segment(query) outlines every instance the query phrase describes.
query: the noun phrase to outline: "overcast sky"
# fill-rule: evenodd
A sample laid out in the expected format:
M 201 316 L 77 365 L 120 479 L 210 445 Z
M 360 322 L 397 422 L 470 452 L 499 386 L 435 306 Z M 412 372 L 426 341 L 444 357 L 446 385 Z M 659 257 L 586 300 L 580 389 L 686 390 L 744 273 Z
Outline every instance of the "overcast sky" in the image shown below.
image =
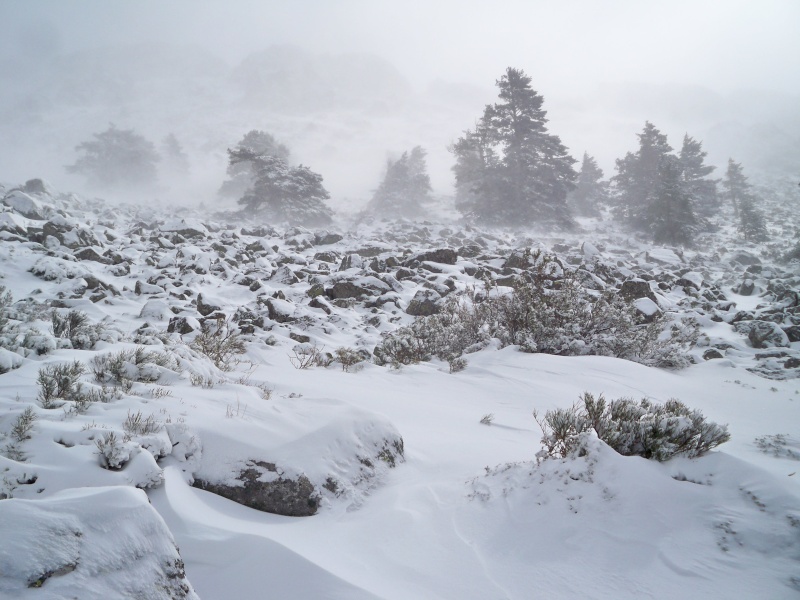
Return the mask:
M 486 1 L 464 0 L 138 0 L 129 2 L 101 0 L 0 0 L 0 20 L 5 24 L 0 49 L 8 56 L 154 40 L 201 44 L 234 63 L 249 53 L 277 43 L 292 43 L 319 52 L 371 51 L 391 61 L 414 83 L 421 86 L 437 78 L 490 85 L 509 64 L 525 69 L 534 79 L 536 89 L 568 90 L 602 82 L 641 82 L 699 84 L 725 93 L 741 87 L 800 93 L 800 0 L 575 0 L 571 1 L 505 0 Z

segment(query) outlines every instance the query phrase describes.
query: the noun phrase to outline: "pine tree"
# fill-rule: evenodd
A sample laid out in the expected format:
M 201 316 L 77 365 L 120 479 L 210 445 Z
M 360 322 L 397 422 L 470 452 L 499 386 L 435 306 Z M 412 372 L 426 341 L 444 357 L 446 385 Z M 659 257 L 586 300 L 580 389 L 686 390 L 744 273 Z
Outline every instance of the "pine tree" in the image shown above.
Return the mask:
M 186 175 L 189 171 L 189 163 L 188 158 L 177 138 L 173 133 L 169 133 L 162 141 L 161 147 L 162 163 L 162 169 L 173 175 Z
M 755 198 L 751 195 L 747 195 L 740 199 L 739 204 L 739 221 L 737 229 L 747 241 L 764 241 L 768 239 L 768 232 L 765 217 L 763 211 L 758 208 L 755 203 Z
M 419 146 L 415 146 L 410 152 L 404 152 L 398 160 L 388 160 L 384 178 L 367 207 L 367 211 L 380 216 L 397 217 L 417 217 L 423 214 L 425 205 L 430 201 L 431 186 L 425 159 L 427 153 Z
M 740 202 L 750 194 L 750 186 L 747 180 L 748 179 L 743 173 L 742 165 L 729 158 L 728 165 L 725 176 L 722 182 L 726 197 L 732 204 L 734 208 L 734 212 L 738 217 Z
M 532 224 L 540 219 L 571 226 L 572 222 L 566 202 L 567 193 L 574 187 L 575 172 L 572 166 L 576 161 L 570 157 L 558 137 L 547 132 L 546 112 L 542 107 L 544 98 L 531 88 L 531 78 L 518 69 L 509 68 L 497 82 L 500 102 L 486 106 L 483 116 L 474 131 L 469 131 L 453 145 L 453 149 L 457 162 L 453 170 L 456 175 L 457 197 L 457 208 L 463 212 L 472 214 L 481 221 L 500 224 Z
M 76 151 L 82 154 L 73 165 L 67 166 L 66 170 L 71 173 L 79 173 L 85 176 L 90 185 L 105 189 L 118 187 L 149 188 L 156 184 L 157 174 L 156 165 L 160 159 L 153 143 L 131 130 L 118 129 L 112 123 L 105 132 L 93 134 L 94 139 L 80 144 L 76 147 Z
M 667 141 L 667 137 L 663 134 L 650 122 L 646 122 L 644 129 L 638 136 L 639 140 L 639 150 L 635 153 L 628 152 L 625 157 L 616 161 L 617 174 L 612 179 L 615 183 L 617 192 L 615 212 L 622 221 L 637 229 L 644 230 L 648 229 L 649 208 L 655 201 L 655 197 L 658 187 L 662 164 L 672 151 Z
M 608 188 L 606 182 L 602 181 L 604 175 L 594 158 L 584 152 L 581 168 L 578 174 L 575 188 L 568 196 L 568 204 L 576 214 L 584 216 L 598 216 L 600 213 L 599 206 L 608 202 Z
M 683 143 L 679 156 L 682 173 L 682 180 L 686 190 L 692 198 L 694 205 L 699 212 L 709 216 L 715 213 L 719 206 L 717 187 L 718 180 L 707 178 L 717 167 L 705 164 L 706 151 L 702 151 L 702 143 L 687 135 L 684 136 Z
M 645 213 L 655 242 L 673 245 L 683 245 L 691 243 L 695 232 L 697 221 L 692 205 L 692 199 L 682 178 L 682 166 L 679 160 L 673 156 L 666 156 L 661 162 L 659 169 L 659 175 L 654 195 L 654 202 L 650 205 Z
M 248 164 L 255 180 L 238 202 L 242 205 L 248 216 L 260 216 L 273 221 L 314 226 L 328 224 L 331 220 L 332 212 L 325 202 L 331 197 L 322 184 L 322 177 L 305 166 L 292 167 L 282 158 L 268 154 L 260 154 L 248 149 L 229 149 L 230 166 L 243 162 Z
M 290 155 L 288 147 L 278 142 L 271 134 L 258 130 L 251 130 L 237 143 L 234 149 L 238 151 L 249 152 L 257 156 L 274 156 L 288 163 Z M 224 181 L 219 191 L 220 195 L 228 197 L 239 198 L 253 185 L 255 178 L 254 165 L 246 160 L 241 160 L 235 163 L 230 162 L 227 171 L 229 179 Z

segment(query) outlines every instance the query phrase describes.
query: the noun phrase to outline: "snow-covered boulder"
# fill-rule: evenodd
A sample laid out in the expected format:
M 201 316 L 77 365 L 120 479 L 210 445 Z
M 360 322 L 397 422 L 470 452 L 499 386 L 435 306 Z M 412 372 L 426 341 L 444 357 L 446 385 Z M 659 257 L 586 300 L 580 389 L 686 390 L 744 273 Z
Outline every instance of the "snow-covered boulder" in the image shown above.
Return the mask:
M 0 529 L 3 541 L 0 545 L 0 597 L 26 599 L 80 598 L 86 600 L 105 600 L 109 598 L 139 598 L 151 600 L 199 600 L 186 576 L 182 559 L 172 536 L 163 520 L 151 506 L 145 493 L 127 486 L 68 490 L 45 499 L 28 500 L 12 499 L 3 501 L 0 510 Z

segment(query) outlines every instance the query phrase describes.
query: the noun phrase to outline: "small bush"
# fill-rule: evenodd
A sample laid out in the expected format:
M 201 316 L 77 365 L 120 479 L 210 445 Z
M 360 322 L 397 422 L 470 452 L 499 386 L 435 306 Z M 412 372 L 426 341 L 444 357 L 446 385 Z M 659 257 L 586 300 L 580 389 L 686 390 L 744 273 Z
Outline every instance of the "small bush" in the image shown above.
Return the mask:
M 38 372 L 37 381 L 39 388 L 38 400 L 42 407 L 46 409 L 56 408 L 61 405 L 57 400 L 72 400 L 81 392 L 81 387 L 78 381 L 80 377 L 85 371 L 85 366 L 81 362 L 76 360 L 71 363 L 50 364 L 43 367 Z
M 135 413 L 128 412 L 127 416 L 122 425 L 125 432 L 128 437 L 136 435 L 147 435 L 159 432 L 162 427 L 161 423 L 157 421 L 154 415 L 152 414 L 144 418 L 140 410 Z
M 114 432 L 108 432 L 101 438 L 95 440 L 95 444 L 98 450 L 102 467 L 110 470 L 120 470 L 131 458 L 132 451 L 135 446 L 132 442 L 120 441 Z
M 238 331 L 237 325 L 228 320 L 220 319 L 213 321 L 207 320 L 203 322 L 201 330 L 190 344 L 191 348 L 209 357 L 218 369 L 225 371 L 230 371 L 237 361 L 237 357 L 246 351 L 245 343 Z
M 663 462 L 678 454 L 693 458 L 729 440 L 730 436 L 726 426 L 707 422 L 700 411 L 690 409 L 678 400 L 671 399 L 662 405 L 646 399 L 637 402 L 629 398 L 623 398 L 609 402 L 601 395 L 597 398 L 587 392 L 582 395 L 579 403 L 568 409 L 558 409 L 547 412 L 541 420 L 534 411 L 534 417 L 544 433 L 541 441 L 543 449 L 537 454 L 538 458 L 565 457 L 583 454 L 583 434 L 593 431 L 599 438 L 617 452 L 626 456 L 634 455 Z
M 9 316 L 9 310 L 13 302 L 13 298 L 10 292 L 6 291 L 5 286 L 0 285 L 0 332 L 4 331 L 8 324 Z
M 365 358 L 360 352 L 353 348 L 341 347 L 334 351 L 334 355 L 336 362 L 339 362 L 342 366 L 342 371 L 349 372 L 356 369 L 359 364 L 364 362 Z
M 333 357 L 330 353 L 324 352 L 324 346 L 320 347 L 316 343 L 312 344 L 299 344 L 293 348 L 293 354 L 289 356 L 290 363 L 297 369 L 302 370 L 307 369 L 313 366 L 320 367 L 328 367 L 333 361 Z
M 32 406 L 28 406 L 17 418 L 12 426 L 11 433 L 12 439 L 17 443 L 21 443 L 30 438 L 30 433 L 37 418 L 37 416 Z
M 91 362 L 91 367 L 96 380 L 101 383 L 113 383 L 129 390 L 133 381 L 150 383 L 159 380 L 161 373 L 159 368 L 175 371 L 180 370 L 176 359 L 166 352 L 147 351 L 140 346 L 134 349 L 125 350 L 94 357 Z
M 89 322 L 88 316 L 84 312 L 75 310 L 70 310 L 65 314 L 61 314 L 57 310 L 53 310 L 51 314 L 52 333 L 56 338 L 69 339 L 71 346 L 77 349 L 92 349 L 99 339 L 99 334 L 98 327 L 93 327 Z
M 478 295 L 474 290 L 445 302 L 438 314 L 420 318 L 410 325 L 399 329 L 384 338 L 374 351 L 377 362 L 395 366 L 429 360 L 434 356 L 447 361 L 486 347 L 494 338 L 503 346 L 518 345 L 523 351 L 562 355 L 597 355 L 614 356 L 657 367 L 681 367 L 689 364 L 684 351 L 697 340 L 696 325 L 690 322 L 672 323 L 666 330 L 663 322 L 643 323 L 634 308 L 615 294 L 595 295 L 583 287 L 572 272 L 557 281 L 541 275 L 519 284 L 511 294 L 490 293 Z

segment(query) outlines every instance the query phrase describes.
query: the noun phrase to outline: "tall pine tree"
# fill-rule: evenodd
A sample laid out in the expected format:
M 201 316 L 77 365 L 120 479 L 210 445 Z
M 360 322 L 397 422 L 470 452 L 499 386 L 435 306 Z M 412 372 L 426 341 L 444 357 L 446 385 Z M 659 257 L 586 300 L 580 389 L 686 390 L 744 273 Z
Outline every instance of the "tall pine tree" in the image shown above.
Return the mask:
M 578 174 L 575 188 L 568 196 L 568 204 L 575 214 L 583 216 L 598 216 L 600 212 L 600 205 L 608 203 L 608 188 L 607 183 L 603 181 L 603 171 L 597 164 L 596 160 L 587 153 L 584 153 L 581 168 Z
M 722 183 L 726 198 L 731 202 L 734 208 L 734 212 L 738 217 L 740 202 L 750 194 L 750 186 L 748 182 L 748 178 L 744 175 L 742 165 L 729 158 L 728 165 L 725 176 Z
M 707 216 L 714 214 L 719 207 L 717 188 L 718 180 L 707 178 L 717 167 L 705 164 L 706 152 L 702 150 L 702 143 L 685 134 L 679 157 L 682 174 L 682 180 L 686 190 L 692 198 L 695 208 L 701 213 Z
M 574 186 L 575 172 L 572 165 L 577 161 L 569 156 L 559 137 L 548 133 L 546 112 L 542 107 L 544 98 L 531 88 L 531 79 L 521 70 L 510 68 L 496 83 L 499 90 L 499 102 L 485 107 L 484 114 L 474 131 L 469 131 L 452 146 L 457 161 L 453 169 L 456 177 L 457 207 L 462 213 L 474 215 L 478 220 L 488 223 L 530 225 L 538 221 L 555 222 L 565 225 L 573 224 L 566 203 L 567 194 Z
M 420 146 L 416 146 L 410 152 L 405 152 L 396 160 L 388 160 L 384 178 L 367 207 L 367 212 L 380 216 L 395 217 L 407 217 L 411 218 L 421 216 L 424 212 L 425 206 L 430 200 L 431 186 L 425 158 L 427 153 Z

